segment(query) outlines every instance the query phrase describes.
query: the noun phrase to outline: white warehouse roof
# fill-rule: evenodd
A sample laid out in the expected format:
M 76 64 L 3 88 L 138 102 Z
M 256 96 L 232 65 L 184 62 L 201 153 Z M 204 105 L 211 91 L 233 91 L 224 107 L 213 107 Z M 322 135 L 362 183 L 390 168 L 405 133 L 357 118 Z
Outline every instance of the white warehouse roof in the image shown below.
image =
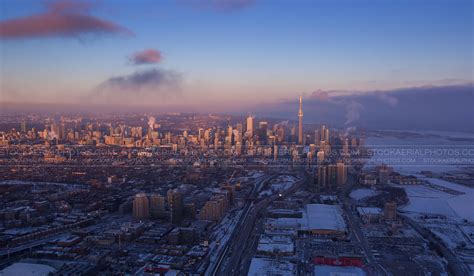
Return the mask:
M 11 265 L 0 271 L 0 275 L 3 276 L 19 276 L 17 275 L 26 276 L 40 276 L 47 275 L 50 273 L 56 272 L 56 269 L 50 266 L 41 264 L 25 263 L 18 262 Z
M 307 204 L 306 207 L 306 218 L 308 222 L 308 230 L 329 230 L 338 231 L 342 232 L 346 230 L 346 226 L 343 218 L 341 214 L 341 209 L 337 205 L 315 204 Z

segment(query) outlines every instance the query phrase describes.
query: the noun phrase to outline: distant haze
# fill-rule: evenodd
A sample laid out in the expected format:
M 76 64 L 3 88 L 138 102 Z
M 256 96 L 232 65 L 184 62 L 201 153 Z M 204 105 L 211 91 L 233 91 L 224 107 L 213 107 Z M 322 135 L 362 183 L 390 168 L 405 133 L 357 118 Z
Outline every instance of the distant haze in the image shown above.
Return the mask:
M 472 83 L 463 85 L 416 87 L 385 91 L 373 91 L 354 93 L 347 91 L 316 91 L 312 93 L 306 93 L 303 98 L 304 123 L 323 123 L 345 128 L 353 127 L 391 129 L 424 130 L 436 130 L 474 132 L 474 91 Z M 298 94 L 292 99 L 284 99 L 248 105 L 235 105 L 224 109 L 219 105 L 211 106 L 198 103 L 192 105 L 180 104 L 156 107 L 151 102 L 150 105 L 134 106 L 95 104 L 82 104 L 78 105 L 66 104 L 11 103 L 0 103 L 0 112 L 6 113 L 35 111 L 44 112 L 87 112 L 100 113 L 153 112 L 216 113 L 238 115 L 245 115 L 250 112 L 256 115 L 256 121 L 260 117 L 269 117 L 296 120 L 298 104 L 297 100 Z

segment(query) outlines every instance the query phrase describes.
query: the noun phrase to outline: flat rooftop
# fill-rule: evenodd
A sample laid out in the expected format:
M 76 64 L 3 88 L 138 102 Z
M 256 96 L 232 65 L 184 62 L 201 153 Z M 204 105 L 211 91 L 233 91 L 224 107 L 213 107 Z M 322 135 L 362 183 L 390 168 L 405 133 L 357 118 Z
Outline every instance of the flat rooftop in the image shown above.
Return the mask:
M 261 252 L 275 253 L 279 252 L 280 253 L 287 253 L 292 254 L 294 250 L 294 245 L 292 240 L 291 237 L 287 236 L 273 235 L 262 235 L 262 237 L 260 238 L 257 250 Z
M 379 215 L 383 214 L 383 212 L 380 208 L 376 207 L 357 207 L 357 211 L 359 214 L 360 215 Z
M 288 261 L 268 258 L 252 258 L 251 264 L 249 269 L 248 276 L 272 275 L 287 276 L 296 275 L 296 265 Z
M 307 230 L 329 230 L 338 231 L 342 232 L 346 230 L 346 226 L 342 214 L 341 210 L 338 205 L 315 204 L 307 204 L 305 210 L 307 221 Z
M 361 268 L 357 267 L 347 267 L 339 266 L 319 265 L 315 265 L 313 271 L 313 275 L 322 276 L 333 276 L 337 275 L 346 276 L 366 276 L 366 274 Z
M 317 204 L 308 204 L 303 211 L 302 218 L 287 218 L 267 219 L 267 224 L 274 229 L 291 229 L 309 231 L 325 230 L 343 232 L 346 230 L 346 225 L 342 216 L 342 212 L 339 206 L 335 205 Z
M 57 271 L 56 269 L 50 266 L 41 264 L 25 263 L 19 262 L 11 265 L 0 271 L 0 275 L 5 276 L 19 276 L 17 275 L 26 276 L 33 276 L 48 275 L 49 273 L 53 273 Z

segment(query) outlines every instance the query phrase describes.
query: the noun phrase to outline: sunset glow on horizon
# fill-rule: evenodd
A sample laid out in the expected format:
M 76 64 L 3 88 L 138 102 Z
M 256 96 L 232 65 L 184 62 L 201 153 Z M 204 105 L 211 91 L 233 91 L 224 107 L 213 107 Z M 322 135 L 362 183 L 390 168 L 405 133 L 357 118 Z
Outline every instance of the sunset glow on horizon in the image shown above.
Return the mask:
M 0 17 L 1 102 L 78 103 L 102 103 L 136 105 L 181 105 L 204 109 L 220 104 L 230 107 L 242 107 L 257 103 L 274 103 L 282 99 L 294 99 L 295 95 L 301 93 L 308 95 L 318 90 L 345 92 L 386 90 L 431 85 L 472 84 L 472 1 L 467 1 L 398 1 L 270 1 L 266 0 L 244 1 L 231 0 L 213 1 L 159 1 L 152 4 L 148 1 L 8 1 L 3 1 Z

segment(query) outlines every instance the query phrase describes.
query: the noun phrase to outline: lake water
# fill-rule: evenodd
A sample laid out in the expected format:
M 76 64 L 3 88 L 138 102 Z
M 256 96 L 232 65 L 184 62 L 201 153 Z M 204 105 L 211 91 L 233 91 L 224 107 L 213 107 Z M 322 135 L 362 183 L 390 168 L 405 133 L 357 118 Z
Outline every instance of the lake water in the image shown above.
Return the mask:
M 381 132 L 367 138 L 365 145 L 369 150 L 370 158 L 366 166 L 369 167 L 382 164 L 386 164 L 392 167 L 398 172 L 404 174 L 409 174 L 418 173 L 422 171 L 429 171 L 441 173 L 461 169 L 467 167 L 474 167 L 474 134 L 466 133 L 463 137 L 462 133 L 455 133 L 452 135 L 446 132 L 420 132 L 416 133 L 400 132 Z

